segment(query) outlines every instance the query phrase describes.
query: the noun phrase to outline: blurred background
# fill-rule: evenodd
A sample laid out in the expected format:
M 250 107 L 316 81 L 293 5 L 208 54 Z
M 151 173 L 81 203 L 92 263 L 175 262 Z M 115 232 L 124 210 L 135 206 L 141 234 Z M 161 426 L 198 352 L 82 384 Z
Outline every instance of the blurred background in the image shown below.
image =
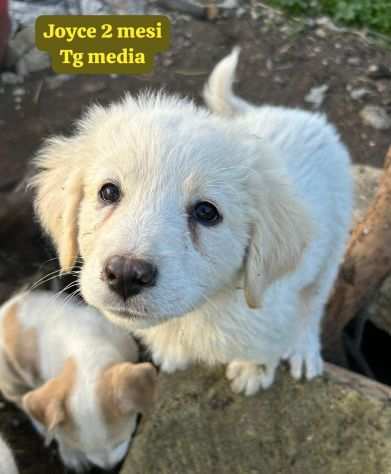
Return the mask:
M 236 91 L 251 102 L 304 108 L 326 114 L 339 130 L 351 153 L 356 183 L 355 221 L 362 217 L 375 193 L 387 149 L 391 144 L 391 2 L 380 0 L 271 0 L 266 2 L 243 0 L 201 1 L 189 0 L 0 0 L 0 303 L 22 285 L 31 285 L 57 266 L 54 252 L 33 218 L 32 197 L 24 186 L 29 175 L 31 158 L 44 138 L 57 133 L 70 133 L 74 120 L 93 102 L 107 103 L 121 98 L 126 90 L 134 94 L 145 87 L 170 91 L 189 96 L 200 103 L 203 84 L 214 65 L 237 44 L 242 48 Z M 51 70 L 48 56 L 34 47 L 34 20 L 41 14 L 118 14 L 166 14 L 172 22 L 172 45 L 167 52 L 156 57 L 154 72 L 144 76 L 79 76 L 55 75 Z M 349 368 L 387 384 L 391 384 L 388 362 L 391 354 L 391 278 L 389 276 L 346 330 L 345 346 Z M 0 401 L 0 430 L 6 434 L 15 452 L 22 474 L 63 473 L 54 448 L 44 448 L 24 417 L 4 401 Z

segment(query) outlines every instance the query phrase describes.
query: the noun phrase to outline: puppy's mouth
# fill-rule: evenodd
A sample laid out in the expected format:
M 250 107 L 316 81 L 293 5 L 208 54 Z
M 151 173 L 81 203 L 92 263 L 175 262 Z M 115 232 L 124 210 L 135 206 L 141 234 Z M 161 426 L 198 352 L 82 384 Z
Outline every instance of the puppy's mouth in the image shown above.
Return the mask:
M 107 308 L 107 311 L 111 313 L 115 316 L 122 318 L 131 319 L 150 319 L 151 317 L 148 313 L 144 312 L 137 311 L 132 309 L 114 308 Z

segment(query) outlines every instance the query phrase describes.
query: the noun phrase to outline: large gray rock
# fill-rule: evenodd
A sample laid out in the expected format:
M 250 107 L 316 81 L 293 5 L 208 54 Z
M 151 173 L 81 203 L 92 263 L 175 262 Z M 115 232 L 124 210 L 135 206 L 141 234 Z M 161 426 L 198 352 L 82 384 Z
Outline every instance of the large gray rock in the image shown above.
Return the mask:
M 143 422 L 120 474 L 202 474 L 206 473 L 243 474 L 389 474 L 391 470 L 391 389 L 340 369 L 328 365 L 326 377 L 307 383 L 297 383 L 282 369 L 275 385 L 270 389 L 251 398 L 232 393 L 222 371 L 197 368 L 184 372 L 161 376 L 161 388 L 160 399 L 154 413 Z

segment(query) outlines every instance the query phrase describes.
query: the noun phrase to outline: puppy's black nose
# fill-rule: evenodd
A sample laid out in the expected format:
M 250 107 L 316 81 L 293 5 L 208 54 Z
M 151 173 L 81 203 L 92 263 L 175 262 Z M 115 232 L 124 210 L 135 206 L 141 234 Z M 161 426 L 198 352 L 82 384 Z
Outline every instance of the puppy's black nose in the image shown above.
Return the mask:
M 157 278 L 157 268 L 152 264 L 144 260 L 133 258 L 129 256 L 112 256 L 106 263 L 104 270 L 104 276 L 110 288 L 125 300 L 141 292 L 143 288 L 154 286 Z

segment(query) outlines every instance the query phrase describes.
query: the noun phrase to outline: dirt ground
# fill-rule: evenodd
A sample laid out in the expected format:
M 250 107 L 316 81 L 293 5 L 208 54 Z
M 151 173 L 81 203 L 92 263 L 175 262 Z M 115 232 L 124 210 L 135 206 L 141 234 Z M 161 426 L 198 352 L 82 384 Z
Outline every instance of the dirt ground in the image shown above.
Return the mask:
M 49 72 L 30 75 L 22 85 L 0 87 L 0 198 L 3 205 L 9 201 L 9 193 L 23 176 L 31 158 L 44 137 L 54 133 L 71 131 L 73 121 L 91 102 L 98 101 L 104 104 L 120 98 L 125 91 L 136 92 L 146 87 L 154 89 L 163 87 L 168 91 L 192 96 L 197 102 L 201 101 L 200 93 L 204 82 L 213 65 L 229 51 L 232 46 L 238 44 L 242 49 L 238 78 L 237 91 L 244 97 L 259 104 L 265 103 L 310 108 L 304 99 L 311 88 L 325 84 L 330 85 L 322 109 L 337 126 L 350 150 L 354 161 L 380 167 L 391 140 L 389 131 L 378 131 L 363 124 L 358 112 L 367 104 L 379 105 L 391 109 L 391 80 L 368 78 L 367 71 L 371 65 L 384 65 L 391 68 L 391 51 L 369 44 L 357 35 L 330 31 L 308 23 L 290 23 L 282 16 L 252 18 L 245 13 L 239 17 L 222 18 L 215 22 L 201 21 L 179 16 L 173 26 L 172 50 L 157 59 L 154 72 L 147 77 L 106 77 L 76 76 L 55 87 Z M 0 402 L 0 431 L 5 434 L 15 452 L 22 474 L 65 473 L 56 457 L 54 449 L 47 450 L 30 427 L 28 420 L 9 404 Z M 19 237 L 7 244 L 7 257 L 11 261 L 8 272 L 0 272 L 0 299 L 4 299 L 19 283 L 19 274 L 30 271 L 31 261 L 42 261 L 43 256 L 31 217 L 18 227 Z M 349 88 L 365 88 L 369 90 L 368 96 L 361 100 L 351 99 Z M 14 89 L 22 87 L 26 90 L 19 111 L 15 106 Z

